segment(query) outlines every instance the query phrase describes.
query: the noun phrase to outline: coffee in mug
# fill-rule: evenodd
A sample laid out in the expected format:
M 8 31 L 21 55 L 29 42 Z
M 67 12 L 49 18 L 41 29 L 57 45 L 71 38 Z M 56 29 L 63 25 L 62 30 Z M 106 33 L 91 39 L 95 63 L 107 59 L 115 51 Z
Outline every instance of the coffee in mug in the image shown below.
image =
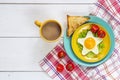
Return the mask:
M 36 22 L 35 20 L 35 24 L 40 27 L 40 33 L 42 37 L 46 40 L 50 42 L 57 40 L 61 35 L 62 33 L 62 29 L 60 24 L 55 20 L 48 20 L 43 23 L 43 24 L 37 20 Z

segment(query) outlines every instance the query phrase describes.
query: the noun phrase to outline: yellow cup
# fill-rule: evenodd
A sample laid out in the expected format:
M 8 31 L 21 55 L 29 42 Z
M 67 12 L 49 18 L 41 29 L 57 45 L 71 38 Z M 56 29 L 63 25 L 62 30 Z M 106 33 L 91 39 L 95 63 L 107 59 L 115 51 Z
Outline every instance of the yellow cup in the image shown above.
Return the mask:
M 62 33 L 62 28 L 60 24 L 60 23 L 55 20 L 47 20 L 42 23 L 40 21 L 36 20 L 35 23 L 40 29 L 40 34 L 43 39 L 48 42 L 52 42 L 56 41 L 61 37 Z M 46 34 L 45 33 L 47 34 L 47 33 L 52 35 L 50 36 L 48 34 L 48 38 L 49 37 L 53 37 L 52 34 L 53 33 L 53 35 L 57 35 L 57 37 L 56 38 L 51 40 L 45 37 L 47 36 L 43 36 Z M 55 29 L 55 25 L 53 29 L 54 29 L 58 31 L 59 31 L 59 35 L 56 34 L 58 33 L 52 30 L 52 26 L 48 24 L 51 24 L 49 23 L 54 24 L 58 25 L 57 27 L 56 25 L 56 29 Z M 48 32 L 47 30 L 46 33 L 44 29 L 46 26 L 47 25 L 51 27 L 48 27 L 46 29 L 48 28 Z M 50 33 L 51 31 L 52 33 Z M 50 32 L 49 33 L 49 31 L 50 31 Z M 52 31 L 53 31 L 54 32 L 52 32 Z M 44 33 L 44 34 L 43 35 L 43 33 Z

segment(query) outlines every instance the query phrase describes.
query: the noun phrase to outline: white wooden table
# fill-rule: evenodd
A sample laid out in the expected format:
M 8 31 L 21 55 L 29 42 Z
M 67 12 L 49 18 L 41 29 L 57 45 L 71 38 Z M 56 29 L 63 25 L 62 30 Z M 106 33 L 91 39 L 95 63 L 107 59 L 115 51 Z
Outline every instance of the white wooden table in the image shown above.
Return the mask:
M 38 19 L 39 20 L 43 21 L 49 19 L 54 19 L 58 20 L 61 24 L 63 28 L 64 32 L 66 28 L 66 16 L 67 14 L 76 15 L 87 15 L 90 13 L 91 9 L 91 8 L 96 1 L 97 0 L 0 0 L 0 80 L 52 80 L 39 66 L 39 61 L 43 59 L 46 54 L 53 48 L 55 47 L 55 45 L 60 41 L 53 43 L 47 43 L 42 40 L 39 36 L 39 30 L 34 24 L 34 20 Z M 63 38 L 62 36 L 60 40 Z

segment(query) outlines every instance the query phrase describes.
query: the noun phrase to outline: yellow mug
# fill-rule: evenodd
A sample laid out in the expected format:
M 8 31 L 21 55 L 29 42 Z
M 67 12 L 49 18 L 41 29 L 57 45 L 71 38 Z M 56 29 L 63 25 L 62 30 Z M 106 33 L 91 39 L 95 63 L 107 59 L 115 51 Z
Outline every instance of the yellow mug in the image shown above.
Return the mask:
M 60 23 L 55 20 L 46 20 L 45 22 L 41 23 L 40 21 L 36 20 L 35 23 L 40 29 L 40 34 L 43 39 L 48 42 L 52 42 L 56 41 L 61 37 L 62 33 L 62 28 L 60 24 L 58 24 Z

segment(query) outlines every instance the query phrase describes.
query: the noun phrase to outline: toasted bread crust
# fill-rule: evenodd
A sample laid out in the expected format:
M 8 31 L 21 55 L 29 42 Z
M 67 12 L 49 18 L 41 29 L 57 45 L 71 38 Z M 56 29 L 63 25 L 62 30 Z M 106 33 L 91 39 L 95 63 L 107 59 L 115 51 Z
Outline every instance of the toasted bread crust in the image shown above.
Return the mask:
M 81 25 L 90 19 L 88 17 L 80 16 L 71 16 L 67 15 L 67 25 L 68 27 L 67 32 L 67 36 L 70 37 L 75 30 Z

